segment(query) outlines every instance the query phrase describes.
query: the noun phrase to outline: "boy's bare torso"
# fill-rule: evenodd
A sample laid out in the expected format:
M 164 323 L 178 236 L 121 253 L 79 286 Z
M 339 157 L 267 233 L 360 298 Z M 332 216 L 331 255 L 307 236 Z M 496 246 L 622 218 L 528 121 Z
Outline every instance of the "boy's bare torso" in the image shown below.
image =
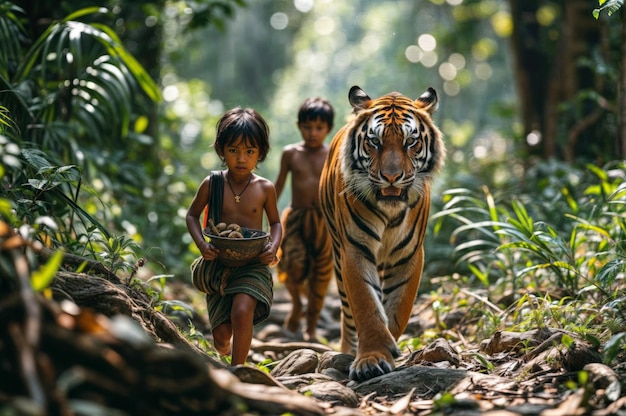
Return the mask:
M 319 207 L 319 183 L 320 177 L 328 152 L 329 147 L 325 144 L 316 148 L 310 148 L 300 143 L 290 146 L 287 150 L 290 155 L 291 185 L 292 189 L 291 205 L 293 209 Z
M 244 184 L 246 183 L 233 185 L 238 192 L 245 188 L 244 192 L 240 196 L 240 203 L 236 202 L 234 193 L 227 183 L 224 184 L 223 202 L 221 216 L 221 221 L 225 222 L 228 224 L 235 223 L 243 227 L 258 229 L 262 229 L 264 209 L 264 204 L 266 200 L 264 186 L 264 182 L 263 178 L 254 175 L 248 187 Z

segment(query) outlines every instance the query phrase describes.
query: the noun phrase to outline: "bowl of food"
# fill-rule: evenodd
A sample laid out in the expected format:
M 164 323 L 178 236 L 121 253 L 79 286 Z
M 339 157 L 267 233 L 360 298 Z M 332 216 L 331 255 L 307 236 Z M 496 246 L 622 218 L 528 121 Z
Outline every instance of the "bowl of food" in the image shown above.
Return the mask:
M 240 267 L 245 265 L 258 256 L 262 251 L 269 239 L 269 234 L 265 231 L 246 228 L 235 224 L 228 224 L 224 223 L 214 224 L 209 220 L 209 226 L 204 229 L 204 234 L 210 239 L 210 243 L 214 245 L 220 252 L 218 256 L 218 261 L 224 265 L 230 267 Z

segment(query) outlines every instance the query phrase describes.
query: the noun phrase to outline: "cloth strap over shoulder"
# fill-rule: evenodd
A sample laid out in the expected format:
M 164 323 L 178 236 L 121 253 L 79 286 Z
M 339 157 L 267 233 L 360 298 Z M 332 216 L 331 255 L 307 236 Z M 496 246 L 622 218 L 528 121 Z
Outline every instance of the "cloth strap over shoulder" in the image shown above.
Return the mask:
M 208 219 L 211 218 L 215 224 L 219 223 L 223 200 L 224 186 L 224 179 L 221 171 L 211 171 L 209 189 L 210 194 L 209 199 L 205 208 L 203 226 L 205 229 L 208 225 Z

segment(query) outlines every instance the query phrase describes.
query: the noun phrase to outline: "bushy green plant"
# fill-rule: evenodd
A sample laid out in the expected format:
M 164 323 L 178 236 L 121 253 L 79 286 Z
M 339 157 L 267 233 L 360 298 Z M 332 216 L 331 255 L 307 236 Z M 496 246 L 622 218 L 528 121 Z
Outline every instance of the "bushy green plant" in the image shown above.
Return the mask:
M 452 222 L 457 225 L 450 234 L 450 242 L 454 247 L 457 270 L 469 277 L 468 282 L 484 288 L 492 300 L 510 294 L 515 302 L 504 305 L 505 309 L 501 316 L 501 325 L 522 330 L 547 326 L 561 328 L 576 332 L 590 339 L 600 338 L 606 341 L 615 334 L 610 344 L 613 357 L 622 347 L 624 337 L 620 335 L 625 329 L 623 308 L 619 306 L 626 293 L 624 282 L 626 274 L 626 165 L 622 162 L 616 162 L 601 168 L 589 165 L 583 170 L 570 169 L 569 173 L 534 182 L 535 186 L 518 187 L 514 195 L 509 191 L 493 192 L 486 186 L 479 190 L 458 188 L 445 191 L 443 209 L 432 216 L 435 233 Z M 556 166 L 548 164 L 536 168 L 536 172 L 555 171 Z
M 566 187 L 562 187 L 560 199 L 552 198 L 551 205 L 556 208 L 545 220 L 546 205 L 541 196 L 520 193 L 508 200 L 509 195 L 494 195 L 489 188 L 483 187 L 480 192 L 469 189 L 452 189 L 444 192 L 444 208 L 433 216 L 435 233 L 439 230 L 444 222 L 455 220 L 458 224 L 449 237 L 453 245 L 458 265 L 466 264 L 484 284 L 491 284 L 493 279 L 509 276 L 514 289 L 531 284 L 537 288 L 550 283 L 574 293 L 591 284 L 601 289 L 608 289 L 607 284 L 612 282 L 623 264 L 624 208 L 626 188 L 617 172 L 610 175 L 604 171 L 589 167 L 599 181 L 585 187 L 578 200 L 572 198 Z M 550 221 L 556 217 L 557 227 Z M 540 221 L 533 216 L 543 216 Z
M 0 195 L 13 203 L 17 225 L 28 224 L 36 230 L 35 236 L 51 248 L 63 247 L 68 251 L 83 255 L 90 247 L 88 243 L 95 235 L 106 241 L 129 221 L 120 214 L 140 204 L 134 203 L 148 181 L 143 168 L 132 161 L 133 155 L 145 153 L 144 148 L 151 141 L 140 133 L 145 123 L 146 102 L 159 100 L 160 89 L 123 45 L 114 30 L 98 21 L 106 10 L 98 7 L 86 7 L 52 23 L 36 36 L 28 31 L 23 10 L 9 1 L 0 5 L 0 74 L 0 128 L 3 165 L 3 175 Z

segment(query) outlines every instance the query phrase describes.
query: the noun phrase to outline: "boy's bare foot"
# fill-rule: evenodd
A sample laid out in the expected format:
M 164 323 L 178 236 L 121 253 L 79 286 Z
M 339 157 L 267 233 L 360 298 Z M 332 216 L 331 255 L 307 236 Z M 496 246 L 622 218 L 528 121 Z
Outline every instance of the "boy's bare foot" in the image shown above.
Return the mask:
M 289 313 L 285 320 L 285 324 L 284 324 L 287 330 L 294 333 L 299 331 L 300 327 L 300 322 L 301 314 L 299 313 L 295 313 L 291 312 L 293 313 Z
M 315 331 L 311 332 L 306 332 L 304 335 L 304 340 L 308 342 L 315 343 L 320 343 L 320 340 L 318 339 Z

